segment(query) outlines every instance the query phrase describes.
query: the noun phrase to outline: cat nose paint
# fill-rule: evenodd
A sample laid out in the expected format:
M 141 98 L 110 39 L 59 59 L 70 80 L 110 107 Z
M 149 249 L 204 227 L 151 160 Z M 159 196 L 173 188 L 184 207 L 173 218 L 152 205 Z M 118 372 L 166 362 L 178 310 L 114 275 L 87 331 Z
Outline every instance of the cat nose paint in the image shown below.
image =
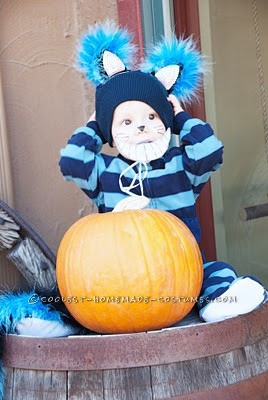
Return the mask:
M 137 128 L 142 132 L 144 131 L 145 127 L 146 126 L 142 125 Z

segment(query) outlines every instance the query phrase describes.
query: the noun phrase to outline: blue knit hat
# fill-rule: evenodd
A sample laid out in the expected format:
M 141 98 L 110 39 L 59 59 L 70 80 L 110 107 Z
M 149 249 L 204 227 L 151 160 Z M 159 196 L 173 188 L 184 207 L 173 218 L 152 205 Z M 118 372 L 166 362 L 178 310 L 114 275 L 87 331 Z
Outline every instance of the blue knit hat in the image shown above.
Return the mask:
M 158 114 L 166 128 L 170 128 L 173 129 L 173 110 L 169 101 L 167 100 L 168 92 L 162 83 L 156 78 L 153 75 L 139 71 L 124 71 L 113 76 L 105 83 L 99 85 L 96 89 L 96 119 L 103 137 L 112 146 L 112 140 L 111 129 L 114 111 L 117 106 L 123 102 L 132 100 L 144 102 L 151 106 Z
M 117 27 L 113 21 L 108 20 L 103 23 L 98 23 L 90 27 L 88 31 L 81 39 L 77 57 L 77 67 L 82 70 L 86 77 L 96 88 L 96 118 L 102 135 L 108 143 L 112 145 L 111 128 L 114 109 L 121 103 L 132 100 L 144 102 L 151 106 L 159 115 L 166 128 L 172 128 L 173 122 L 173 109 L 167 98 L 168 94 L 172 93 L 184 104 L 190 103 L 198 97 L 198 91 L 201 86 L 202 75 L 205 70 L 204 60 L 191 37 L 184 40 L 176 38 L 175 34 L 168 40 L 164 38 L 149 51 L 142 63 L 138 66 L 138 70 L 133 70 L 134 65 L 137 66 L 135 59 L 136 51 L 132 36 L 127 30 Z M 107 71 L 107 64 L 104 59 L 108 53 L 117 57 L 122 65 L 118 61 L 119 68 L 112 69 L 117 62 L 112 59 L 107 63 L 112 66 L 111 71 Z M 166 77 L 162 79 L 159 74 L 162 69 L 179 66 L 179 71 L 166 70 L 164 75 L 172 77 L 171 84 L 166 84 Z

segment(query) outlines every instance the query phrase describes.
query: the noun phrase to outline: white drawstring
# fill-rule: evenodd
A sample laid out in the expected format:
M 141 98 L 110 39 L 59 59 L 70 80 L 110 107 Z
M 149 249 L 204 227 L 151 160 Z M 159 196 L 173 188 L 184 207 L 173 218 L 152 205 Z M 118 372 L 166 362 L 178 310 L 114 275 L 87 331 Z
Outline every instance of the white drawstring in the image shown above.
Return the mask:
M 146 163 L 142 162 L 136 161 L 121 172 L 119 179 L 119 184 L 121 191 L 129 195 L 130 196 L 137 197 L 144 196 L 143 184 L 143 180 L 147 177 L 148 171 L 148 167 Z M 135 173 L 135 174 L 129 186 L 124 186 L 122 182 L 122 178 L 129 170 L 133 169 L 137 164 L 138 166 L 138 173 Z M 137 187 L 140 186 L 141 195 L 137 195 L 137 194 L 131 192 L 131 190 Z M 144 165 L 144 171 L 141 170 Z

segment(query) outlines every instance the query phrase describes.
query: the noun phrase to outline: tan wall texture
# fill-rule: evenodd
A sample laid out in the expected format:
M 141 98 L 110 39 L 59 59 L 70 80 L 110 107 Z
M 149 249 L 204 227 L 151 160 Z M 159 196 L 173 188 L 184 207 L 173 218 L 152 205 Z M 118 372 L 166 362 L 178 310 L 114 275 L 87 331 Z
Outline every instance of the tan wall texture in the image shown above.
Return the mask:
M 58 169 L 59 151 L 75 129 L 86 122 L 94 109 L 94 91 L 79 72 L 74 67 L 75 51 L 78 40 L 87 27 L 97 21 L 103 21 L 108 17 L 117 20 L 117 2 L 110 0 L 7 0 L 0 0 L 0 63 L 6 121 L 6 129 L 11 161 L 11 173 L 14 197 L 14 207 L 40 235 L 52 250 L 56 252 L 60 239 L 68 227 L 77 219 L 93 211 L 90 201 L 83 193 L 72 184 L 64 181 Z M 12 284 L 19 279 L 14 269 L 7 267 L 0 274 L 0 282 Z M 6 200 L 1 192 L 0 199 Z M 6 263 L 2 259 L 2 266 Z

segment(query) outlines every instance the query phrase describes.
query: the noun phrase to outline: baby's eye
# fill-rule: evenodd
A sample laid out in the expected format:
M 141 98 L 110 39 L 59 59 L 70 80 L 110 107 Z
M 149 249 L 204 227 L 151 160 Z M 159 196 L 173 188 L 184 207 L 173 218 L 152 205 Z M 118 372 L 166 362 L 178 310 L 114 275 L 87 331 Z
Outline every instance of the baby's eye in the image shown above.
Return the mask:
M 124 123 L 122 124 L 129 125 L 131 124 L 131 120 L 127 119 L 122 122 Z
M 149 114 L 149 119 L 152 120 L 156 117 L 155 116 L 154 114 Z

